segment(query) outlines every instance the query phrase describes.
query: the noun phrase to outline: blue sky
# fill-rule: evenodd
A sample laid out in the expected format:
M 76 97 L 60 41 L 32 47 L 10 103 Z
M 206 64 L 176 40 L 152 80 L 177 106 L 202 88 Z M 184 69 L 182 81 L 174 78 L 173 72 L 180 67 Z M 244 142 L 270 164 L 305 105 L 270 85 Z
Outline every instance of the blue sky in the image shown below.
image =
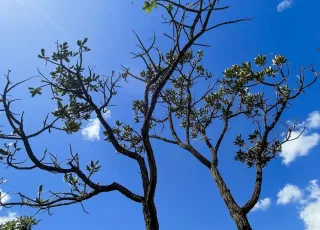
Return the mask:
M 12 69 L 12 80 L 18 81 L 37 74 L 37 67 L 46 72 L 52 70 L 36 57 L 42 47 L 52 52 L 57 40 L 75 44 L 76 40 L 89 37 L 88 44 L 92 50 L 86 57 L 87 65 L 96 65 L 96 72 L 103 74 L 120 71 L 120 64 L 130 67 L 135 71 L 141 70 L 142 64 L 132 59 L 129 52 L 135 50 L 136 41 L 131 30 L 132 28 L 145 39 L 151 37 L 154 28 L 161 38 L 162 25 L 157 12 L 147 15 L 141 9 L 142 2 L 135 0 L 133 6 L 130 0 L 119 1 L 111 0 L 76 1 L 20 0 L 0 0 L 0 24 L 1 32 L 0 73 L 4 74 L 8 69 Z M 205 64 L 218 77 L 225 68 L 233 64 L 251 60 L 259 53 L 267 54 L 278 53 L 286 55 L 290 62 L 294 74 L 299 64 L 318 64 L 320 53 L 315 50 L 320 46 L 320 25 L 318 21 L 320 2 L 316 0 L 256 1 L 249 0 L 237 1 L 221 1 L 222 4 L 228 4 L 232 6 L 228 12 L 220 16 L 234 19 L 240 17 L 253 17 L 253 21 L 222 28 L 209 33 L 202 38 L 203 42 L 209 43 L 213 46 L 206 50 Z M 320 229 L 320 191 L 315 180 L 320 179 L 318 164 L 320 159 L 319 152 L 320 115 L 315 111 L 320 110 L 318 100 L 320 96 L 317 84 L 295 102 L 294 107 L 287 111 L 283 119 L 288 120 L 298 119 L 308 125 L 308 131 L 299 142 L 286 147 L 287 165 L 281 157 L 266 168 L 261 201 L 254 212 L 248 215 L 253 228 L 258 230 L 305 229 L 311 230 Z M 155 142 L 156 156 L 158 163 L 159 181 L 156 199 L 161 229 L 202 229 L 236 229 L 208 171 L 187 153 L 176 147 Z M 52 217 L 45 214 L 40 215 L 41 223 L 35 230 L 83 229 L 144 229 L 144 223 L 140 204 L 136 204 L 116 193 L 107 193 L 86 202 L 85 207 L 90 214 L 84 213 L 79 205 L 54 209 Z M 43 136 L 32 141 L 34 149 L 40 153 L 47 147 L 52 152 L 59 155 L 68 154 L 68 144 L 72 143 L 75 151 L 79 152 L 82 162 L 87 162 L 91 159 L 99 159 L 103 167 L 96 179 L 104 183 L 118 181 L 138 193 L 141 189 L 137 165 L 129 160 L 115 153 L 113 149 L 95 135 L 85 135 L 99 130 L 97 123 L 94 130 L 88 129 L 71 136 L 59 133 Z M 63 182 L 62 176 L 43 173 L 38 170 L 27 172 L 20 172 L 0 167 L 0 175 L 8 179 L 8 183 L 1 185 L 1 191 L 12 192 L 22 191 L 31 196 L 35 196 L 39 184 L 43 184 L 45 189 L 63 190 L 68 188 Z M 242 203 L 248 198 L 253 186 L 253 170 L 233 161 L 234 154 L 227 142 L 222 147 L 221 170 L 236 199 Z M 26 89 L 22 88 L 14 93 L 24 101 L 18 105 L 20 110 L 25 110 L 29 130 L 34 130 L 41 125 L 41 119 L 54 107 L 41 97 L 32 101 Z M 132 117 L 129 112 L 132 99 L 139 98 L 142 94 L 142 86 L 135 82 L 128 82 L 120 92 L 114 103 L 119 105 L 113 109 L 109 119 L 111 123 L 117 119 L 131 122 Z M 17 208 L 10 210 L 0 209 L 0 220 L 15 212 L 19 215 L 31 215 L 36 212 L 27 208 Z M 233 132 L 245 132 L 246 126 L 241 123 L 233 123 Z M 300 154 L 307 156 L 296 157 Z

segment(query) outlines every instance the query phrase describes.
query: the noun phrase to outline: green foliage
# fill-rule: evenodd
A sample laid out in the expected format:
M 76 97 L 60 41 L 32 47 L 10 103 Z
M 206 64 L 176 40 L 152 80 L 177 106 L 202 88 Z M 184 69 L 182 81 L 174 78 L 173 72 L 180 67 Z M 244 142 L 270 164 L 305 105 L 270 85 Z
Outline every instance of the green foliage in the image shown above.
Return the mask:
M 157 5 L 156 0 L 149 0 L 151 1 L 146 1 L 145 0 L 144 5 L 142 9 L 146 11 L 147 15 L 148 14 L 152 12 L 152 9 L 156 9 L 157 7 Z
M 285 105 L 288 101 L 295 97 L 293 93 L 300 91 L 290 89 L 286 83 L 287 78 L 284 74 L 284 67 L 287 63 L 287 59 L 281 55 L 275 55 L 272 61 L 272 65 L 268 65 L 267 57 L 260 54 L 254 60 L 255 68 L 251 62 L 244 62 L 239 65 L 233 65 L 224 71 L 222 78 L 215 80 L 214 87 L 208 89 L 200 99 L 196 99 L 191 91 L 199 79 L 212 80 L 211 74 L 206 71 L 201 62 L 204 55 L 202 51 L 198 51 L 196 55 L 189 51 L 181 64 L 185 70 L 186 74 L 180 73 L 172 78 L 170 86 L 165 89 L 162 95 L 162 99 L 167 105 L 170 112 L 174 114 L 176 119 L 180 121 L 180 127 L 191 130 L 191 138 L 195 139 L 205 134 L 208 128 L 215 119 L 224 122 L 237 116 L 244 115 L 247 119 L 251 119 L 256 124 L 263 120 L 265 115 L 267 120 L 275 115 L 268 115 L 277 112 L 279 105 Z M 281 142 L 277 137 L 271 141 L 264 140 L 264 130 L 259 129 L 254 130 L 247 138 L 239 134 L 235 139 L 234 143 L 239 149 L 236 154 L 235 159 L 245 163 L 250 167 L 254 166 L 257 161 L 263 167 L 281 151 Z M 135 112 L 135 119 L 138 123 L 143 117 L 143 101 L 135 101 L 132 108 Z M 263 92 L 256 91 L 256 86 L 264 87 L 268 87 L 276 91 L 276 96 L 275 101 L 271 102 L 269 97 Z M 168 62 L 175 57 L 169 53 L 165 56 Z M 268 124 L 260 124 L 263 126 Z
M 34 87 L 29 87 L 29 90 L 32 97 L 33 97 L 38 94 L 41 95 L 42 94 L 41 89 L 42 91 L 41 87 L 33 88 Z
M 81 127 L 82 123 L 80 122 L 70 121 L 66 121 L 65 124 L 65 129 L 68 134 L 71 134 L 79 131 Z
M 86 169 L 90 174 L 91 175 L 96 173 L 100 170 L 101 166 L 99 164 L 99 160 L 95 161 L 97 162 L 91 161 L 89 166 L 88 164 L 86 167 Z
M 57 43 L 57 51 L 50 56 L 45 56 L 45 51 L 43 48 L 38 56 L 38 57 L 48 62 L 57 64 L 55 70 L 50 73 L 52 79 L 49 79 L 42 75 L 42 82 L 45 83 L 43 87 L 50 85 L 53 96 L 52 99 L 57 102 L 57 109 L 52 113 L 55 117 L 63 120 L 65 125 L 63 129 L 69 134 L 77 132 L 81 129 L 82 121 L 90 119 L 90 114 L 92 113 L 93 109 L 84 98 L 89 96 L 85 93 L 98 92 L 98 89 L 101 88 L 104 83 L 100 76 L 90 71 L 89 76 L 85 75 L 83 65 L 77 60 L 82 59 L 83 54 L 90 51 L 90 49 L 87 45 L 88 37 L 83 40 L 77 40 L 78 50 L 76 51 L 70 50 L 67 41 L 61 44 Z M 41 91 L 42 87 L 28 87 L 32 96 L 41 95 Z
M 32 227 L 38 224 L 40 222 L 35 219 L 36 218 L 30 217 L 25 216 L 23 217 L 18 217 L 17 219 L 10 221 L 7 222 L 3 224 L 0 224 L 0 229 L 3 230 L 32 230 Z

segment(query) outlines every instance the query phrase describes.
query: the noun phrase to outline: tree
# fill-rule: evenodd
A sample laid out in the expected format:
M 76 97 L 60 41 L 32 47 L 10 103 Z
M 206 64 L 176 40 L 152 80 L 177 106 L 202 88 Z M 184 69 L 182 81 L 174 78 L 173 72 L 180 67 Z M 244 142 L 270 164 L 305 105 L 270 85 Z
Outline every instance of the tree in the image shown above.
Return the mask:
M 193 155 L 210 172 L 229 211 L 232 218 L 239 229 L 244 230 L 251 229 L 247 216 L 259 200 L 262 187 L 263 171 L 270 161 L 278 156 L 284 143 L 297 139 L 304 132 L 304 128 L 301 124 L 281 121 L 282 114 L 293 104 L 295 99 L 304 93 L 306 89 L 315 83 L 320 74 L 311 66 L 301 66 L 296 81 L 296 85 L 292 86 L 295 79 L 290 78 L 290 67 L 286 58 L 282 55 L 275 55 L 269 65 L 267 61 L 267 57 L 261 54 L 256 57 L 253 64 L 249 62 L 244 62 L 240 65 L 234 65 L 224 71 L 223 76 L 219 79 L 212 80 L 212 75 L 200 64 L 204 53 L 198 50 L 197 54 L 190 52 L 186 61 L 178 67 L 167 85 L 159 94 L 159 102 L 164 110 L 165 116 L 156 118 L 158 129 L 150 137 L 172 144 L 177 145 Z M 244 205 L 237 203 L 218 168 L 220 147 L 230 129 L 230 122 L 242 118 L 241 123 L 245 119 L 251 121 L 248 125 L 248 135 L 239 134 L 234 137 L 234 142 L 227 145 L 233 144 L 239 149 L 235 153 L 235 160 L 244 163 L 250 168 L 256 168 L 254 187 L 252 194 Z M 211 155 L 210 159 L 206 158 L 204 152 L 197 150 L 199 141 L 203 142 Z M 284 137 L 273 131 L 280 124 L 284 125 L 286 134 Z M 207 85 L 207 89 L 198 96 L 197 85 Z M 166 127 L 171 136 L 161 135 Z M 298 137 L 291 137 L 292 132 L 301 132 Z M 218 131 L 220 123 L 223 127 Z M 306 80 L 309 73 L 311 78 Z M 257 67 L 253 67 L 254 63 Z
M 84 69 L 83 56 L 91 50 L 87 45 L 88 38 L 77 42 L 78 50 L 74 51 L 69 49 L 68 43 L 57 43 L 56 50 L 50 57 L 43 48 L 38 56 L 47 63 L 53 65 L 55 68 L 49 77 L 39 71 L 41 78 L 41 84 L 29 88 L 32 97 L 51 94 L 57 105 L 57 109 L 52 112 L 53 118 L 48 115 L 44 120 L 42 129 L 31 133 L 25 129 L 24 112 L 17 114 L 14 110 L 12 105 L 17 101 L 11 95 L 16 88 L 31 79 L 16 83 L 12 83 L 10 70 L 6 75 L 6 84 L 3 90 L 1 102 L 5 116 L 12 134 L 1 133 L 0 138 L 12 141 L 14 143 L 6 144 L 0 151 L 4 163 L 17 170 L 28 170 L 39 169 L 51 173 L 64 175 L 65 181 L 71 186 L 71 190 L 67 192 L 58 192 L 50 191 L 50 197 L 45 193 L 41 184 L 38 189 L 38 194 L 35 199 L 18 192 L 21 200 L 2 204 L 6 207 L 15 206 L 27 206 L 48 211 L 52 208 L 82 202 L 102 193 L 117 191 L 131 200 L 135 202 L 141 203 L 146 227 L 149 230 L 155 230 L 159 229 L 156 207 L 154 201 L 157 183 L 157 166 L 151 141 L 150 130 L 164 122 L 156 118 L 156 108 L 167 86 L 175 79 L 174 75 L 193 58 L 192 48 L 196 46 L 204 46 L 197 41 L 206 33 L 222 26 L 248 20 L 248 18 L 221 22 L 212 26 L 210 20 L 214 11 L 226 11 L 229 7 L 218 7 L 219 1 L 215 0 L 203 1 L 193 1 L 184 4 L 179 1 L 157 0 L 151 0 L 144 3 L 143 9 L 148 13 L 157 8 L 162 11 L 165 22 L 170 26 L 170 32 L 163 34 L 173 42 L 167 52 L 156 47 L 156 32 L 151 40 L 151 44 L 144 44 L 141 38 L 137 35 L 140 52 L 132 55 L 145 63 L 146 69 L 138 76 L 131 73 L 129 68 L 123 67 L 123 73 L 117 76 L 113 71 L 110 77 L 102 77 L 94 72 L 93 68 Z M 46 132 L 61 131 L 71 134 L 80 131 L 83 122 L 94 116 L 98 118 L 103 127 L 105 138 L 114 148 L 118 153 L 133 160 L 138 164 L 140 171 L 143 191 L 142 195 L 137 194 L 124 186 L 116 182 L 104 185 L 94 181 L 91 177 L 98 172 L 101 166 L 98 161 L 92 161 L 86 167 L 87 173 L 80 166 L 79 153 L 74 153 L 70 144 L 70 159 L 65 160 L 67 164 L 62 164 L 60 159 L 45 148 L 42 158 L 35 152 L 30 140 Z M 104 114 L 110 109 L 112 99 L 117 93 L 117 88 L 122 80 L 129 80 L 129 76 L 146 83 L 143 100 L 133 101 L 136 125 L 128 125 L 118 120 L 113 126 L 104 118 Z M 16 159 L 17 155 L 24 148 L 29 162 L 24 165 Z
M 38 224 L 38 221 L 32 217 L 18 217 L 17 219 L 10 221 L 7 222 L 3 224 L 0 224 L 0 229 L 3 230 L 32 230 L 32 227 Z

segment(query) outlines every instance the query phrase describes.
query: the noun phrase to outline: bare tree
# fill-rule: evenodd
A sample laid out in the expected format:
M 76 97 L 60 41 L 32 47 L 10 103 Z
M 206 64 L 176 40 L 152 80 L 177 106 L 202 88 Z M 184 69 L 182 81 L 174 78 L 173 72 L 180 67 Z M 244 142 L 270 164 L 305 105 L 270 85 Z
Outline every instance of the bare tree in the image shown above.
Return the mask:
M 58 108 L 44 119 L 42 128 L 36 132 L 30 133 L 25 129 L 24 112 L 20 114 L 15 112 L 12 106 L 17 100 L 12 96 L 12 92 L 19 86 L 30 79 L 16 83 L 11 82 L 10 71 L 6 74 L 6 83 L 1 96 L 2 109 L 12 133 L 1 133 L 0 138 L 13 141 L 0 150 L 2 161 L 10 167 L 19 170 L 28 170 L 39 169 L 51 173 L 64 175 L 65 181 L 72 186 L 70 191 L 45 193 L 42 185 L 39 186 L 37 198 L 31 198 L 19 192 L 20 200 L 1 204 L 6 207 L 19 206 L 27 206 L 48 211 L 52 208 L 82 202 L 102 193 L 116 191 L 135 202 L 141 203 L 146 227 L 149 230 L 155 230 L 159 229 L 156 207 L 154 201 L 157 183 L 157 166 L 151 141 L 155 135 L 150 136 L 150 130 L 167 121 L 172 121 L 170 111 L 170 116 L 160 120 L 155 117 L 156 106 L 170 99 L 166 96 L 167 88 L 176 81 L 176 76 L 193 58 L 192 47 L 205 45 L 198 42 L 199 38 L 209 31 L 222 26 L 248 20 L 248 18 L 221 22 L 214 25 L 210 25 L 210 19 L 215 12 L 227 10 L 229 7 L 218 7 L 220 1 L 214 0 L 201 0 L 184 3 L 180 1 L 158 0 L 151 0 L 144 3 L 143 9 L 148 13 L 155 9 L 162 11 L 164 22 L 168 24 L 171 32 L 163 34 L 172 41 L 172 45 L 167 52 L 156 47 L 156 31 L 150 43 L 145 44 L 137 34 L 139 53 L 134 53 L 134 58 L 140 58 L 147 68 L 138 76 L 131 73 L 129 68 L 123 67 L 124 73 L 117 75 L 113 72 L 110 77 L 102 77 L 94 73 L 93 68 L 85 68 L 82 57 L 91 49 L 87 47 L 87 39 L 77 41 L 78 51 L 71 51 L 67 43 L 57 43 L 56 51 L 50 56 L 46 55 L 46 51 L 42 49 L 38 57 L 55 67 L 50 77 L 39 71 L 42 83 L 38 86 L 29 88 L 32 96 L 45 95 L 50 91 L 51 99 L 55 100 Z M 92 161 L 86 167 L 87 173 L 80 166 L 80 157 L 78 153 L 74 153 L 70 145 L 70 158 L 61 164 L 61 159 L 45 150 L 42 157 L 38 157 L 40 153 L 36 153 L 29 140 L 49 131 L 63 131 L 71 134 L 79 131 L 83 122 L 96 116 L 103 127 L 105 138 L 118 153 L 135 161 L 139 167 L 142 181 L 143 194 L 139 195 L 126 187 L 116 182 L 104 185 L 93 180 L 92 176 L 98 172 L 101 166 L 98 161 Z M 114 125 L 110 124 L 104 117 L 104 113 L 110 109 L 112 98 L 116 95 L 120 80 L 127 80 L 130 76 L 145 83 L 144 99 L 133 102 L 136 123 L 140 123 L 140 128 L 134 130 L 133 125 L 126 125 L 119 121 Z M 24 148 L 28 160 L 21 162 L 17 158 L 17 154 Z M 188 102 L 190 110 L 193 99 L 189 97 Z M 192 125 L 188 121 L 186 125 L 188 132 Z M 204 160 L 205 164 L 211 168 L 210 161 Z

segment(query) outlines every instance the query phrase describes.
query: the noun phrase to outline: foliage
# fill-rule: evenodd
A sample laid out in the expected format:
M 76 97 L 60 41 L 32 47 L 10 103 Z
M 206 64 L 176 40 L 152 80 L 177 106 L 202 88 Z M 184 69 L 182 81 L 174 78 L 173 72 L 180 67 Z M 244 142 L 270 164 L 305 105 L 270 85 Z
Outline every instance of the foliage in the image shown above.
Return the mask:
M 228 10 L 227 6 L 218 7 L 219 1 L 193 1 L 187 4 L 180 1 L 153 0 L 144 2 L 143 10 L 148 13 L 157 8 L 165 15 L 164 22 L 170 26 L 171 34 L 163 33 L 171 41 L 169 50 L 157 48 L 157 33 L 146 43 L 134 32 L 138 41 L 139 52 L 132 54 L 146 65 L 141 73 L 131 72 L 130 68 L 124 67 L 121 73 L 117 74 L 113 71 L 109 76 L 97 75 L 91 67 L 85 68 L 84 57 L 89 52 L 88 39 L 78 40 L 76 50 L 71 50 L 67 42 L 56 44 L 56 50 L 49 56 L 46 49 L 41 49 L 38 57 L 54 68 L 48 77 L 40 71 L 41 78 L 39 83 L 29 88 L 31 96 L 36 100 L 40 96 L 56 103 L 57 108 L 44 119 L 43 128 L 30 134 L 25 128 L 24 113 L 18 114 L 12 110 L 12 104 L 17 102 L 12 95 L 16 88 L 30 79 L 16 83 L 12 83 L 10 71 L 6 76 L 7 82 L 1 95 L 2 111 L 5 115 L 10 134 L 1 133 L 0 138 L 13 142 L 0 149 L 1 161 L 16 170 L 27 170 L 40 169 L 46 172 L 63 175 L 65 183 L 70 187 L 70 191 L 45 191 L 43 185 L 38 186 L 38 192 L 35 198 L 18 193 L 20 200 L 4 204 L 0 202 L 2 206 L 26 206 L 48 211 L 53 208 L 82 202 L 100 194 L 115 191 L 119 192 L 130 200 L 141 204 L 147 230 L 159 230 L 156 206 L 154 200 L 156 192 L 158 173 L 153 143 L 154 139 L 179 146 L 191 154 L 209 170 L 231 215 L 239 229 L 251 229 L 246 216 L 257 202 L 261 192 L 263 168 L 281 152 L 281 145 L 290 140 L 290 133 L 300 128 L 292 124 L 283 123 L 288 132 L 285 140 L 272 132 L 281 122 L 281 116 L 291 103 L 317 80 L 318 74 L 312 67 L 301 67 L 296 86 L 291 87 L 289 63 L 283 55 L 275 55 L 269 65 L 267 56 L 258 55 L 254 61 L 234 65 L 224 71 L 221 78 L 217 78 L 203 65 L 204 51 L 196 49 L 208 45 L 198 42 L 205 33 L 223 26 L 249 20 L 248 18 L 226 21 L 211 25 L 212 12 Z M 111 145 L 117 153 L 137 163 L 141 177 L 142 193 L 137 193 L 117 182 L 106 184 L 95 181 L 93 176 L 103 167 L 98 160 L 92 160 L 83 167 L 78 153 L 74 153 L 71 144 L 69 148 L 70 157 L 61 159 L 63 155 L 55 155 L 45 148 L 42 158 L 35 152 L 30 140 L 48 131 L 65 132 L 70 135 L 80 131 L 83 123 L 93 118 L 97 118 L 101 124 L 106 143 Z M 256 178 L 252 195 L 245 205 L 241 206 L 237 203 L 218 169 L 218 159 L 221 144 L 230 129 L 230 121 L 241 117 L 250 121 L 254 127 L 247 137 L 241 134 L 235 135 L 233 144 L 239 149 L 233 156 L 236 160 L 256 169 Z M 116 96 L 121 82 L 136 80 L 145 83 L 143 97 L 132 102 L 134 124 L 126 124 L 120 120 L 112 124 L 104 116 L 106 111 L 110 110 L 112 100 Z M 201 141 L 211 154 L 211 158 L 196 148 L 194 140 Z M 16 157 L 18 152 L 24 152 L 28 160 L 21 163 Z M 214 123 L 222 123 L 222 130 L 212 129 Z M 305 78 L 308 72 L 314 75 L 310 80 Z M 219 136 L 215 140 L 211 135 Z M 164 137 L 164 133 L 171 134 Z
M 147 15 L 149 12 L 150 14 L 153 8 L 157 8 L 157 2 L 154 0 L 150 0 L 152 1 L 146 1 L 145 0 L 144 5 L 142 9 L 146 11 Z
M 171 78 L 177 67 L 183 64 L 188 57 L 192 47 L 198 45 L 197 40 L 208 31 L 227 25 L 249 20 L 246 18 L 222 22 L 211 26 L 211 18 L 213 10 L 225 10 L 229 7 L 218 8 L 219 1 L 195 1 L 188 3 L 182 3 L 180 1 L 152 0 L 144 2 L 143 10 L 149 13 L 154 9 L 160 9 L 163 15 L 162 20 L 170 27 L 171 35 L 165 33 L 165 37 L 169 38 L 173 46 L 168 50 L 161 51 L 156 46 L 156 35 L 152 39 L 152 44 L 144 44 L 139 36 L 134 32 L 137 38 L 140 52 L 133 53 L 133 57 L 141 59 L 147 66 L 139 78 L 130 73 L 128 68 L 123 67 L 123 72 L 118 75 L 113 71 L 110 76 L 102 76 L 95 73 L 92 67 L 85 68 L 83 56 L 91 50 L 87 45 L 88 39 L 78 40 L 76 50 L 71 50 L 67 42 L 56 44 L 56 50 L 50 56 L 44 47 L 37 56 L 45 62 L 54 67 L 49 76 L 39 71 L 41 84 L 29 86 L 30 95 L 34 98 L 41 96 L 54 101 L 58 107 L 47 115 L 40 130 L 30 133 L 26 130 L 23 113 L 19 114 L 12 111 L 12 104 L 17 103 L 11 94 L 17 87 L 31 79 L 16 83 L 11 82 L 11 71 L 6 76 L 6 84 L 1 95 L 2 111 L 7 119 L 8 129 L 13 131 L 9 134 L 1 133 L 0 138 L 8 140 L 12 143 L 4 146 L 0 152 L 2 161 L 10 167 L 19 170 L 27 170 L 40 169 L 46 172 L 64 175 L 64 180 L 70 187 L 70 191 L 59 191 L 45 190 L 43 185 L 39 186 L 36 198 L 25 196 L 22 192 L 17 193 L 21 200 L 4 204 L 0 202 L 2 206 L 8 207 L 17 205 L 22 206 L 27 206 L 50 212 L 51 208 L 80 203 L 102 193 L 117 191 L 131 200 L 142 205 L 146 229 L 151 230 L 159 229 L 156 207 L 154 201 L 157 183 L 157 166 L 150 137 L 150 131 L 155 124 L 154 113 L 160 94 Z M 93 180 L 93 175 L 98 174 L 102 166 L 97 160 L 93 160 L 82 169 L 79 154 L 73 152 L 71 144 L 69 148 L 70 158 L 66 159 L 60 155 L 55 155 L 45 148 L 42 158 L 35 152 L 30 140 L 46 132 L 60 131 L 72 134 L 80 131 L 83 123 L 94 117 L 97 118 L 102 126 L 106 141 L 113 146 L 116 152 L 136 162 L 139 167 L 143 190 L 142 194 L 138 194 L 116 182 L 105 185 Z M 128 81 L 129 76 L 146 82 L 145 96 L 142 100 L 134 101 L 133 106 L 136 122 L 140 122 L 140 129 L 135 131 L 137 124 L 132 125 L 117 121 L 115 125 L 109 123 L 104 116 L 110 108 L 113 97 L 117 95 L 117 90 L 121 81 Z M 22 163 L 18 160 L 17 153 L 21 156 L 22 152 L 26 152 L 27 160 Z M 157 63 L 154 57 L 158 57 Z M 184 21 L 188 17 L 188 22 Z
M 23 217 L 18 217 L 17 219 L 10 221 L 3 223 L 5 224 L 0 224 L 0 229 L 3 230 L 32 230 L 32 227 L 38 224 L 38 222 L 35 218 L 31 217 L 26 217 L 27 216 Z

